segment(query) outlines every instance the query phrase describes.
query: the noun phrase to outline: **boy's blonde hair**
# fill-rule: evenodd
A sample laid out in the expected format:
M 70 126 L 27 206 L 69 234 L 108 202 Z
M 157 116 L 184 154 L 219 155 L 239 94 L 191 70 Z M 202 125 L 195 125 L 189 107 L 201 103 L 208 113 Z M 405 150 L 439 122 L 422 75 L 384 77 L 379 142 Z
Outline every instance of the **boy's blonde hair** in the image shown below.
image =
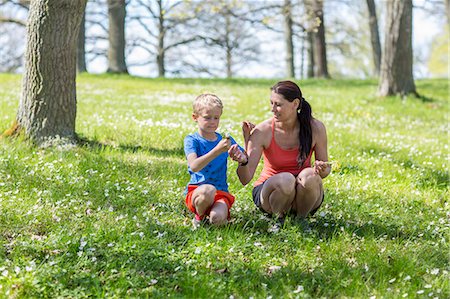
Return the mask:
M 194 100 L 193 105 L 193 113 L 195 114 L 199 114 L 203 109 L 208 108 L 216 107 L 222 109 L 223 109 L 223 105 L 221 100 L 215 95 L 213 94 L 201 94 Z

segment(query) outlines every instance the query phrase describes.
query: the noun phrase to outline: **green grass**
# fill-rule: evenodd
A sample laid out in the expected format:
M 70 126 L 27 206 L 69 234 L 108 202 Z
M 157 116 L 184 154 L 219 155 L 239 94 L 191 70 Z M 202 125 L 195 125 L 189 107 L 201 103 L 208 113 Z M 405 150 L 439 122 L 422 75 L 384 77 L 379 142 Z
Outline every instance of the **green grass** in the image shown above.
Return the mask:
M 311 232 L 297 219 L 288 217 L 284 228 L 277 235 L 266 232 L 270 224 L 252 204 L 251 186 L 242 187 L 234 174 L 237 165 L 229 161 L 229 188 L 238 198 L 232 209 L 233 223 L 221 228 L 206 226 L 192 232 L 190 224 L 191 216 L 184 207 L 182 194 L 188 178 L 182 143 L 183 137 L 196 129 L 190 116 L 192 100 L 201 92 L 215 92 L 224 102 L 225 108 L 220 129 L 228 131 L 241 143 L 240 120 L 258 122 L 269 117 L 269 88 L 275 80 L 146 79 L 123 76 L 83 75 L 78 80 L 77 134 L 89 142 L 76 148 L 34 148 L 17 139 L 0 139 L 0 298 L 85 298 L 89 297 L 134 298 L 318 298 L 450 298 L 449 271 L 449 157 L 448 146 L 449 84 L 447 80 L 416 81 L 418 92 L 426 97 L 426 101 L 414 98 L 376 98 L 376 81 L 352 80 L 307 80 L 299 82 L 315 116 L 327 126 L 330 159 L 335 161 L 332 174 L 324 180 L 326 199 L 316 216 L 310 219 Z M 1 74 L 0 79 L 0 131 L 7 129 L 17 113 L 21 82 L 20 76 Z

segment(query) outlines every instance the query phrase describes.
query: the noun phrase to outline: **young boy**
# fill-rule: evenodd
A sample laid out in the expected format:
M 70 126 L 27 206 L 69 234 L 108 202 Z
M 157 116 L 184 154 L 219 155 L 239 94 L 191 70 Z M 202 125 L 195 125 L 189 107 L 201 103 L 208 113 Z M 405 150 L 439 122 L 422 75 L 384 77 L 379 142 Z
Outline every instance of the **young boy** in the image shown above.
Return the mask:
M 192 222 L 195 229 L 198 227 L 205 216 L 209 216 L 210 223 L 216 225 L 225 224 L 230 216 L 230 209 L 235 199 L 228 191 L 227 176 L 227 158 L 231 152 L 233 160 L 245 165 L 248 161 L 243 149 L 239 146 L 231 136 L 223 137 L 216 131 L 218 127 L 223 108 L 222 102 L 216 95 L 210 94 L 202 94 L 197 97 L 193 103 L 193 112 L 192 117 L 198 126 L 198 132 L 188 135 L 184 140 L 184 146 L 190 177 L 186 192 L 186 205 L 195 215 Z

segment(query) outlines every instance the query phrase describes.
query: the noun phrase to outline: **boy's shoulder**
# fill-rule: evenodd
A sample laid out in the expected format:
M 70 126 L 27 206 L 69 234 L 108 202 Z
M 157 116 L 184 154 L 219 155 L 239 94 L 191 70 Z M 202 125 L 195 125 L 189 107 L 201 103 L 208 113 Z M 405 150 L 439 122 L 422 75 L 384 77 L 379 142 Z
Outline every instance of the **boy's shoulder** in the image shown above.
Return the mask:
M 185 136 L 185 140 L 188 139 L 199 139 L 200 135 L 199 136 L 198 132 L 194 132 L 194 133 L 189 134 Z

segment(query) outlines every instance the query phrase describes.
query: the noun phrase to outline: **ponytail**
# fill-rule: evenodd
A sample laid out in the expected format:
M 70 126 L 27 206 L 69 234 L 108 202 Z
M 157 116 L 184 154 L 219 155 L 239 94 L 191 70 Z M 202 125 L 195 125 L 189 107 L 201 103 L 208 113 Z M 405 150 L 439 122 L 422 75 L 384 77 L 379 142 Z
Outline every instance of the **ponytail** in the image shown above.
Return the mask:
M 292 102 L 296 99 L 300 100 L 299 106 L 297 110 L 297 118 L 300 124 L 299 137 L 299 154 L 297 159 L 298 161 L 299 167 L 301 167 L 306 159 L 307 159 L 311 150 L 312 144 L 312 130 L 311 126 L 312 116 L 312 110 L 310 104 L 302 97 L 302 93 L 299 86 L 295 83 L 291 81 L 280 81 L 270 88 L 272 91 L 278 94 L 281 94 L 284 98 L 290 102 Z
M 299 152 L 298 163 L 301 168 L 304 162 L 308 157 L 311 150 L 312 142 L 312 131 L 311 126 L 312 114 L 312 110 L 310 105 L 302 96 L 300 107 L 297 111 L 297 117 L 299 121 L 300 125 L 299 136 Z

